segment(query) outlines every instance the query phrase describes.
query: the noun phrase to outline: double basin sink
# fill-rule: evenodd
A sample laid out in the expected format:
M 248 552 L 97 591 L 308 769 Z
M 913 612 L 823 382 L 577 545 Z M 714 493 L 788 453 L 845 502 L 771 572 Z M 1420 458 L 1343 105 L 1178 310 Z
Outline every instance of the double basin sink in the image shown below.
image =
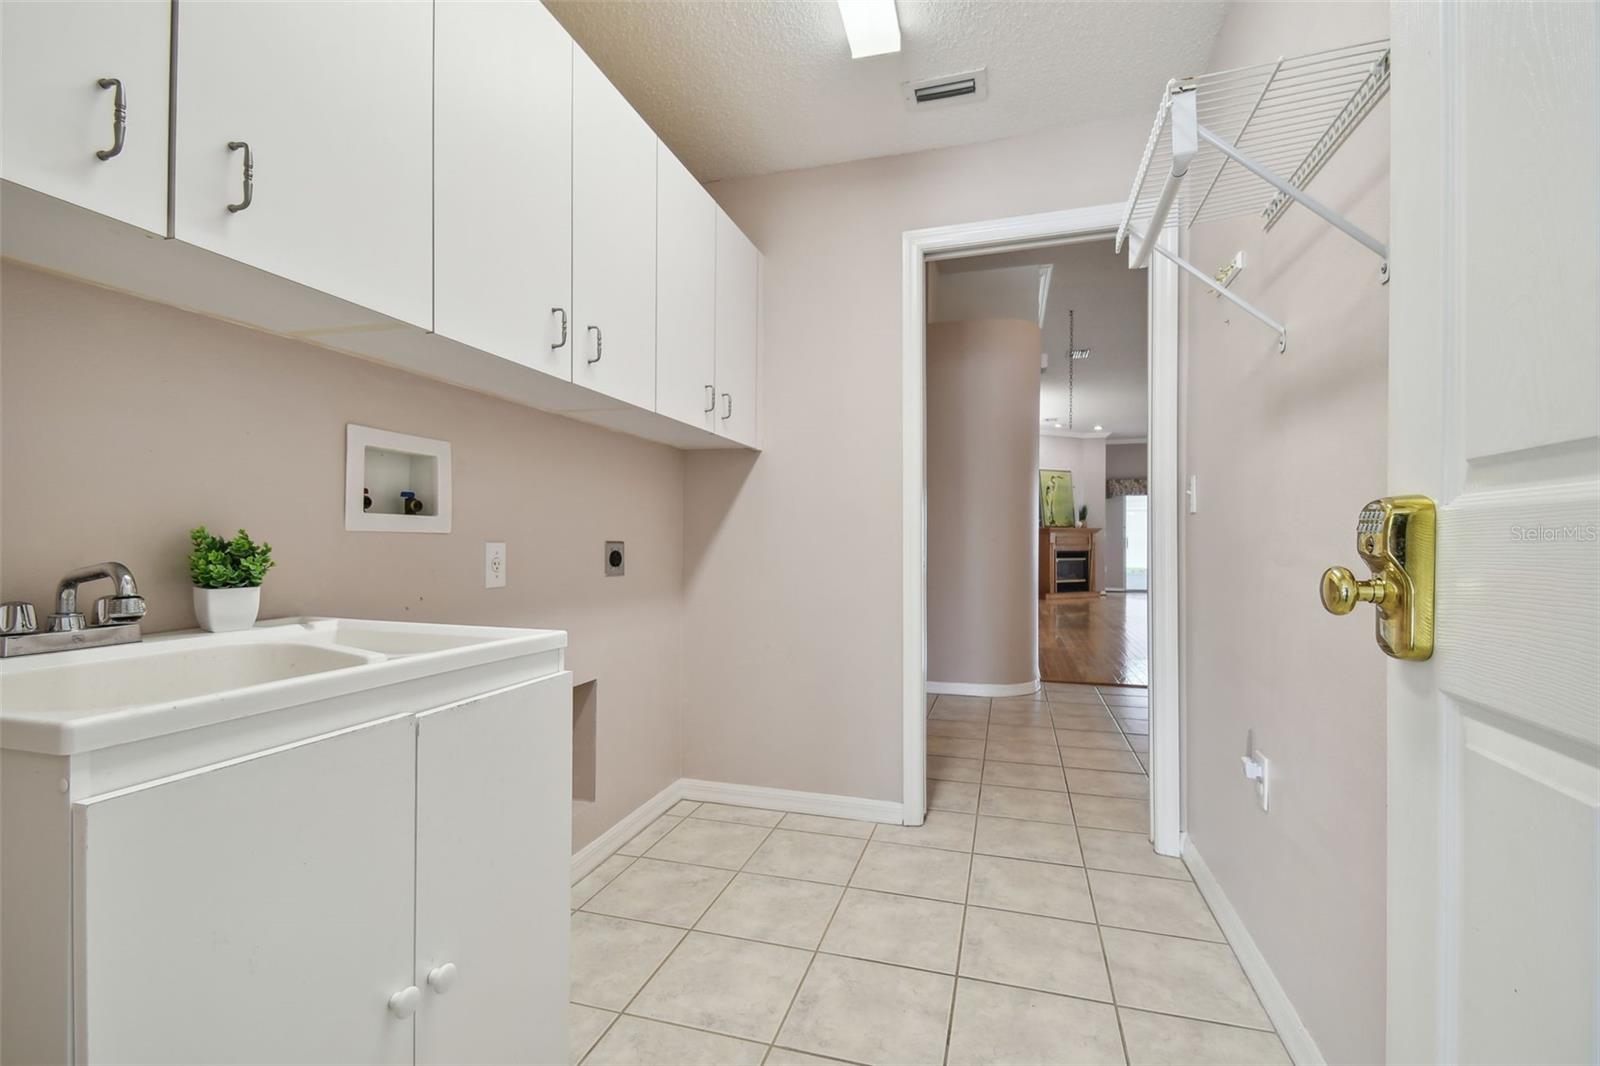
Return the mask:
M 384 685 L 415 677 L 565 647 L 566 634 L 558 631 L 299 617 L 262 623 L 249 630 L 225 634 L 187 633 L 155 636 L 135 644 L 0 660 L 0 747 L 56 754 L 69 754 Z

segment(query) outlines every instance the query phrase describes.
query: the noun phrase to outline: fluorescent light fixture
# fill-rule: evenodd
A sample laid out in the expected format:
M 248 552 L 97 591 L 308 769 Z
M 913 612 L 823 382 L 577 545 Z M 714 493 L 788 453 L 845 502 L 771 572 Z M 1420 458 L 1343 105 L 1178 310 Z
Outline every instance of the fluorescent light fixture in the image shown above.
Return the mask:
M 852 55 L 856 59 L 901 51 L 901 37 L 894 0 L 837 0 Z
M 1094 431 L 1098 432 L 1103 430 L 1103 426 L 1097 424 L 1094 427 Z

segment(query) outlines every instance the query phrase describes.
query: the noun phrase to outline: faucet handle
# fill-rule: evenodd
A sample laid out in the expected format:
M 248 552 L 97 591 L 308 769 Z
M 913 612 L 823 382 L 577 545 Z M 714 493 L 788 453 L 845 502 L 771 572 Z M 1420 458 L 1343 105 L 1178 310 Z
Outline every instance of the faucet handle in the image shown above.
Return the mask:
M 139 596 L 110 596 L 98 598 L 95 607 L 95 625 L 100 626 L 135 622 L 142 618 L 147 610 L 144 599 Z
M 0 604 L 0 635 L 22 635 L 33 633 L 37 627 L 36 613 L 33 604 L 25 601 L 7 601 Z

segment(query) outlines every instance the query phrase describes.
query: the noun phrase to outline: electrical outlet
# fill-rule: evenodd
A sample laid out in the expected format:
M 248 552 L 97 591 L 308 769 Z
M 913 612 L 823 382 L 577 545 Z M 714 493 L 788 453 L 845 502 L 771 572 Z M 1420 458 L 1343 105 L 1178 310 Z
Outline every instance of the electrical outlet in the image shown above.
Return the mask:
M 485 589 L 506 587 L 507 551 L 505 542 L 485 542 L 485 566 L 484 585 Z
M 625 551 L 624 542 L 618 541 L 612 541 L 605 544 L 604 572 L 606 576 L 621 576 L 625 574 Z

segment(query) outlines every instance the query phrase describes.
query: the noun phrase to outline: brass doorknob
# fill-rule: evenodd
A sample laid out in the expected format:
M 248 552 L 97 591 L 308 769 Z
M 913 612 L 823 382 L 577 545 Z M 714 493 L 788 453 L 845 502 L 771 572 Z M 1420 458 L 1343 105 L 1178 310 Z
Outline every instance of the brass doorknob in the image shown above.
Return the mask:
M 1320 588 L 1321 601 L 1327 611 L 1336 615 L 1348 614 L 1358 602 L 1382 602 L 1386 590 L 1384 579 L 1358 580 L 1349 568 L 1335 566 L 1326 570 L 1322 576 Z

